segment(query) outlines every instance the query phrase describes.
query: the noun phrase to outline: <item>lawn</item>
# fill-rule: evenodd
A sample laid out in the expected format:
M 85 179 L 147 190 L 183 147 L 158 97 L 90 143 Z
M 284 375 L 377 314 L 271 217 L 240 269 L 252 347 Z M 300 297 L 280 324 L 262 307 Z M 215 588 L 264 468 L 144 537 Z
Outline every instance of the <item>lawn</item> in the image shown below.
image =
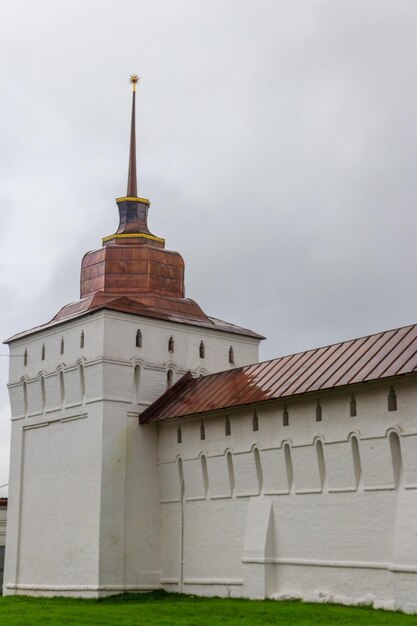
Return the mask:
M 413 616 L 376 610 L 369 608 L 346 607 L 338 605 L 308 604 L 300 602 L 257 601 L 198 597 L 170 594 L 163 592 L 123 595 L 99 600 L 85 600 L 58 598 L 0 597 L 0 626 L 49 626 L 84 625 L 116 626 L 159 625 L 200 626 L 214 624 L 259 626 L 264 624 L 308 626 L 315 624 L 322 626 L 338 624 L 359 626 L 384 625 L 417 625 L 417 616 Z

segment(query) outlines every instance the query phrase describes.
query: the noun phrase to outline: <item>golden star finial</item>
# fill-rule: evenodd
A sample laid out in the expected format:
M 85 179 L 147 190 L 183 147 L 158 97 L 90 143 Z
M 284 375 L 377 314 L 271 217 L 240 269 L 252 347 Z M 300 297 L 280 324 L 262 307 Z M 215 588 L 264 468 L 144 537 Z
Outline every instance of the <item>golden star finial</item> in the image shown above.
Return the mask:
M 136 91 L 136 85 L 139 81 L 140 80 L 138 75 L 134 74 L 130 75 L 130 82 L 132 85 L 133 92 L 134 91 Z

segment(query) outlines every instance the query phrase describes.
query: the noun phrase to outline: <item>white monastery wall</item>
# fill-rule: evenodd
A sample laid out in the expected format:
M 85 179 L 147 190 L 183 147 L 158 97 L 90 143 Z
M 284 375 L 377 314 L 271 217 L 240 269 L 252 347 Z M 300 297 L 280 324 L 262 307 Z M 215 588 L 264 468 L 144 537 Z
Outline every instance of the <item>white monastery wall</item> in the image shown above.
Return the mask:
M 158 427 L 139 428 L 138 414 L 167 389 L 168 371 L 172 369 L 171 385 L 190 368 L 196 375 L 243 365 L 258 360 L 258 340 L 232 334 L 108 311 L 100 311 L 15 340 L 11 345 L 9 388 L 12 411 L 11 476 L 4 586 L 4 594 L 101 596 L 126 590 L 141 590 L 160 586 L 160 502 L 157 459 L 158 449 Z M 229 346 L 234 350 L 235 364 L 229 364 Z M 142 347 L 136 347 L 136 334 L 140 329 Z M 206 355 L 201 359 L 199 349 L 203 340 Z M 174 341 L 173 350 L 167 350 L 170 337 Z
M 253 407 L 244 408 L 161 424 L 159 442 L 159 472 L 161 487 L 162 585 L 168 589 L 208 595 L 295 597 L 328 598 L 355 603 L 365 598 L 377 606 L 417 611 L 417 492 L 416 488 L 417 386 L 415 378 L 396 380 L 397 411 L 387 410 L 388 382 L 358 386 L 354 391 L 358 415 L 349 417 L 351 390 L 329 392 L 287 400 L 289 425 L 283 426 L 283 401 L 256 405 L 258 429 L 254 431 Z M 316 421 L 316 403 L 319 398 L 322 409 L 322 421 Z M 226 417 L 230 420 L 230 436 L 225 435 Z M 203 419 L 205 440 L 201 438 Z

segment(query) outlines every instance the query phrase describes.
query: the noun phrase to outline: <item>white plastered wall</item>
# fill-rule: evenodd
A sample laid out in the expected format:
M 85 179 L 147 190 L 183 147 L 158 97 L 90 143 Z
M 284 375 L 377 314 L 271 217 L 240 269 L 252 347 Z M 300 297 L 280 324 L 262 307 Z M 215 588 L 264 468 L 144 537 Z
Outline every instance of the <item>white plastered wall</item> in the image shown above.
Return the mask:
M 289 426 L 283 426 L 283 403 L 261 404 L 228 412 L 232 435 L 225 436 L 225 414 L 203 415 L 160 425 L 159 460 L 161 486 L 162 582 L 165 588 L 207 595 L 228 595 L 254 597 L 301 597 L 312 600 L 331 599 L 352 603 L 365 601 L 375 605 L 417 611 L 417 434 L 417 386 L 415 376 L 386 383 L 369 384 L 356 387 L 357 417 L 349 417 L 350 390 L 323 393 L 320 397 L 323 414 L 322 422 L 316 422 L 315 407 L 318 395 L 285 401 L 289 412 Z M 388 412 L 387 395 L 391 382 L 397 391 L 398 410 Z M 400 444 L 400 472 L 390 438 L 398 435 Z M 201 454 L 206 458 L 208 486 L 196 485 L 202 479 Z M 184 470 L 184 495 L 181 502 L 178 466 L 180 458 Z M 252 431 L 252 415 L 256 407 L 260 430 Z M 200 440 L 200 422 L 204 419 L 205 440 Z M 181 423 L 182 442 L 177 444 L 177 427 Z M 285 444 L 290 448 L 290 467 L 285 452 Z M 192 473 L 185 470 L 189 466 L 195 467 Z M 178 531 L 182 519 L 183 532 Z
M 138 414 L 166 390 L 168 368 L 173 370 L 173 383 L 190 368 L 196 374 L 235 367 L 228 362 L 229 346 L 233 346 L 236 366 L 257 361 L 259 341 L 217 331 L 108 311 L 101 311 L 26 336 L 11 343 L 9 387 L 12 412 L 12 430 L 9 505 L 4 594 L 100 596 L 124 591 L 151 589 L 160 586 L 160 502 L 157 459 L 158 451 L 158 427 L 139 428 Z M 141 329 L 143 346 L 136 347 L 136 332 Z M 201 340 L 206 346 L 204 360 L 198 355 Z M 174 338 L 174 352 L 168 352 L 168 340 Z

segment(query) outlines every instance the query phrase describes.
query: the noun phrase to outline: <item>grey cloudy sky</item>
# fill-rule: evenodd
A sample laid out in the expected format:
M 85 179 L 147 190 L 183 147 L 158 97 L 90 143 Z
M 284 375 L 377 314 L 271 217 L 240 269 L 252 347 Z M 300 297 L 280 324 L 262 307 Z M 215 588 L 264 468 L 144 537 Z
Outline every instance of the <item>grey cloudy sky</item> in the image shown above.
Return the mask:
M 138 109 L 139 194 L 151 199 L 150 229 L 186 258 L 186 292 L 209 314 L 249 327 L 269 337 L 260 351 L 264 359 L 417 321 L 417 293 L 412 277 L 417 266 L 416 226 L 417 68 L 417 3 L 413 0 L 330 0 L 326 1 L 254 0 L 0 0 L 1 16 L 0 43 L 0 196 L 1 218 L 0 326 L 2 338 L 49 320 L 66 303 L 78 298 L 80 260 L 85 251 L 101 246 L 101 237 L 113 233 L 118 221 L 114 198 L 125 193 L 130 104 L 129 73 L 141 75 Z M 0 356 L 0 485 L 8 480 L 9 412 L 6 388 L 8 358 Z

